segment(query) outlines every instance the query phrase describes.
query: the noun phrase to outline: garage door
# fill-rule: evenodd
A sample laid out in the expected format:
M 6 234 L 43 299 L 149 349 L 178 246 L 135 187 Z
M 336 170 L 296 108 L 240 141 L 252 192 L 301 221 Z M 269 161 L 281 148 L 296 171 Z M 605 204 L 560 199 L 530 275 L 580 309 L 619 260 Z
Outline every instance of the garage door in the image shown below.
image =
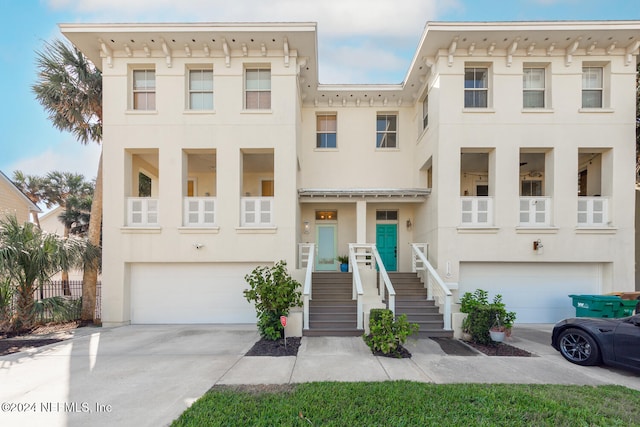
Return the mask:
M 243 290 L 248 288 L 243 276 L 252 271 L 255 265 L 234 263 L 224 264 L 165 264 L 144 263 L 131 265 L 131 321 L 135 324 L 207 323 L 256 323 L 255 307 L 244 299 Z
M 459 289 L 460 295 L 480 289 L 488 290 L 491 300 L 495 294 L 501 294 L 508 310 L 517 312 L 516 323 L 554 323 L 566 317 L 575 317 L 575 311 L 569 294 L 597 294 L 601 293 L 602 265 L 595 263 L 461 263 Z

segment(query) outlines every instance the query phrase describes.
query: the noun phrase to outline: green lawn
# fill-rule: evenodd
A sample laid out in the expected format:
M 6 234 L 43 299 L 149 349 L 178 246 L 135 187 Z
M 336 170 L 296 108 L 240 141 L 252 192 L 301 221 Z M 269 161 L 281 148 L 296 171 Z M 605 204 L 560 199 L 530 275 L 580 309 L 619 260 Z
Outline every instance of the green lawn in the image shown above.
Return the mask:
M 172 426 L 405 426 L 546 426 L 640 426 L 640 392 L 619 386 L 506 385 L 502 384 L 452 384 L 440 385 L 403 381 L 392 382 L 352 383 L 322 382 L 278 387 L 276 391 L 222 387 L 214 387 L 176 420 Z

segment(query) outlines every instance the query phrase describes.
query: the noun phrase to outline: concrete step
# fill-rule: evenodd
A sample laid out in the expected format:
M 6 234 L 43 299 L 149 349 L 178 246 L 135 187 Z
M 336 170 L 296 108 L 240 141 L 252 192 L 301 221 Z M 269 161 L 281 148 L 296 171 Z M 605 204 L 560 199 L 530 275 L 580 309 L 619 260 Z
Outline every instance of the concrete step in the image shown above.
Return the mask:
M 438 337 L 453 338 L 453 331 L 446 331 L 442 329 L 433 329 L 431 330 L 422 330 L 417 333 L 410 336 L 409 339 L 414 338 L 422 339 L 427 338 Z
M 303 336 L 361 336 L 364 334 L 364 330 L 352 328 L 311 328 L 303 331 Z

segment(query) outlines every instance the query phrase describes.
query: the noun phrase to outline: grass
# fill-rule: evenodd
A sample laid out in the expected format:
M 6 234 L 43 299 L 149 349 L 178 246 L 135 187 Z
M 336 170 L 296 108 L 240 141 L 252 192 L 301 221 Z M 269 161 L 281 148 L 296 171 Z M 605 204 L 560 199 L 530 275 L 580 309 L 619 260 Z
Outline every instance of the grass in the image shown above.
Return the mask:
M 481 426 L 640 426 L 640 392 L 620 386 L 508 385 L 502 384 L 453 384 L 439 385 L 406 381 L 358 383 L 323 382 L 258 388 L 214 387 L 173 422 L 172 426 L 216 426 L 221 425 L 284 426 Z

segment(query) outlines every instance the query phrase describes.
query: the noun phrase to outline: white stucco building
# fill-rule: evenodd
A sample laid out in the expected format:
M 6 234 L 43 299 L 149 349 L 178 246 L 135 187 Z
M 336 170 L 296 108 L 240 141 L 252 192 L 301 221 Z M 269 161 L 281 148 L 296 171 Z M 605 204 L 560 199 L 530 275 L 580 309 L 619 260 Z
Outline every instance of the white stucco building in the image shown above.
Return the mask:
M 317 29 L 315 23 L 153 24 L 62 24 L 62 33 L 102 69 L 104 82 L 104 201 L 103 324 L 255 322 L 254 308 L 243 299 L 244 276 L 256 266 L 285 260 L 302 283 L 305 279 L 300 244 L 315 243 L 314 269 L 337 271 L 336 256 L 349 253 L 349 244 L 375 244 L 386 271 L 411 271 L 415 253 L 411 243 L 428 244 L 428 258 L 456 302 L 458 294 L 480 288 L 503 295 L 509 309 L 517 312 L 517 322 L 553 322 L 574 313 L 569 294 L 596 294 L 634 289 L 635 76 L 640 38 L 640 21 L 574 22 L 427 23 L 403 83 L 376 85 L 328 85 L 318 82 Z M 391 298 L 379 297 L 373 275 L 363 270 L 360 311 Z

